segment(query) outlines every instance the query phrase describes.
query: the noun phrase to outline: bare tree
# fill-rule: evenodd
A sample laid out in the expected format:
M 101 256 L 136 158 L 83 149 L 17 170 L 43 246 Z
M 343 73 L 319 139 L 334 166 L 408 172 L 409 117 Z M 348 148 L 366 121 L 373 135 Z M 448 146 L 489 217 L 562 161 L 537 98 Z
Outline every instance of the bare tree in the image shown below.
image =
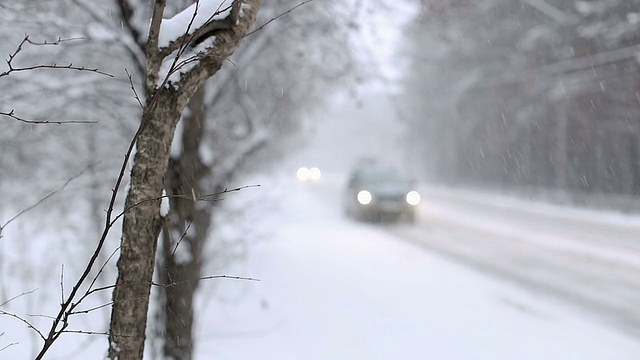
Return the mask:
M 296 4 L 282 0 L 269 3 L 262 7 L 259 21 L 261 25 L 247 38 L 246 43 L 221 70 L 220 75 L 200 88 L 190 100 L 178 126 L 177 135 L 174 139 L 165 184 L 166 192 L 170 199 L 170 208 L 164 228 L 157 268 L 157 279 L 164 282 L 179 281 L 179 285 L 157 289 L 159 303 L 157 321 L 153 327 L 161 350 L 153 348 L 167 357 L 190 358 L 193 350 L 194 297 L 198 288 L 197 278 L 203 271 L 207 258 L 205 254 L 211 231 L 212 217 L 216 208 L 216 203 L 201 205 L 181 195 L 223 191 L 232 179 L 257 158 L 263 159 L 285 149 L 286 140 L 292 138 L 301 123 L 301 113 L 321 104 L 328 97 L 327 89 L 348 80 L 355 73 L 349 47 L 348 32 L 353 30 L 353 20 L 349 13 L 349 6 L 341 1 L 322 2 L 302 1 Z M 139 34 L 143 32 L 145 4 L 134 1 L 117 1 L 121 16 L 130 37 L 145 45 Z M 170 15 L 179 11 L 181 6 L 192 1 L 173 2 L 165 11 Z M 224 250 L 218 249 L 223 253 L 214 255 L 218 259 L 224 258 Z
M 146 101 L 139 130 L 136 135 L 137 152 L 133 162 L 130 186 L 126 201 L 122 240 L 118 268 L 119 274 L 113 296 L 113 306 L 109 338 L 109 357 L 113 359 L 141 359 L 143 355 L 149 297 L 158 238 L 164 221 L 160 211 L 160 204 L 173 136 L 182 111 L 201 85 L 219 70 L 223 63 L 236 49 L 255 21 L 260 4 L 259 0 L 235 0 L 231 6 L 226 16 L 216 16 L 221 9 L 201 9 L 199 1 L 171 19 L 178 21 L 180 16 L 188 16 L 180 35 L 171 34 L 168 26 L 162 27 L 165 1 L 155 1 L 146 49 Z
M 306 12 L 308 0 L 292 5 L 286 1 L 270 4 L 261 22 L 264 26 L 248 37 L 249 46 L 228 62 L 225 71 L 205 88 L 203 84 L 190 88 L 191 81 L 200 82 L 200 74 L 184 81 L 194 72 L 194 64 L 213 64 L 212 69 L 221 64 L 208 58 L 206 52 L 214 37 L 233 31 L 237 43 L 230 40 L 224 43 L 234 47 L 246 35 L 239 35 L 238 29 L 224 23 L 225 16 L 231 16 L 231 9 L 214 8 L 206 31 L 198 29 L 198 15 L 194 12 L 181 12 L 189 1 L 168 3 L 161 17 L 183 14 L 185 32 L 171 41 L 158 35 L 157 60 L 164 58 L 159 68 L 152 69 L 146 29 L 137 24 L 148 24 L 144 16 L 155 16 L 144 1 L 116 1 L 128 36 L 105 36 L 105 29 L 112 31 L 111 26 L 98 7 L 83 0 L 73 0 L 101 29 L 96 32 L 102 48 L 105 41 L 130 55 L 131 84 L 118 83 L 120 90 L 137 89 L 137 79 L 143 78 L 146 84 L 136 96 L 141 104 L 143 122 L 134 139 L 138 140 L 136 157 L 141 158 L 141 144 L 152 151 L 161 150 L 160 157 L 176 142 L 179 151 L 169 157 L 165 185 L 171 204 L 170 213 L 165 217 L 159 216 L 145 224 L 165 227 L 157 281 L 126 279 L 119 261 L 120 278 L 114 294 L 114 303 L 120 290 L 124 297 L 131 296 L 130 289 L 156 286 L 166 297 L 160 306 L 165 313 L 164 322 L 157 323 L 165 334 L 165 356 L 190 358 L 193 347 L 191 322 L 186 320 L 193 316 L 193 297 L 203 269 L 205 244 L 214 207 L 212 203 L 198 204 L 192 199 L 203 200 L 202 194 L 223 191 L 231 179 L 259 153 L 281 151 L 285 136 L 291 136 L 299 123 L 300 110 L 321 104 L 326 82 L 340 83 L 352 70 L 349 58 L 346 32 L 350 25 L 347 13 L 337 16 L 333 6 L 318 6 Z M 46 345 L 42 355 L 62 333 L 70 331 L 67 327 L 69 316 L 77 314 L 76 301 L 69 297 L 64 300 L 67 307 L 60 313 L 50 333 L 43 333 Z M 121 216 L 128 218 L 133 211 L 160 201 L 161 193 L 152 196 L 150 192 L 127 198 L 126 211 L 107 219 L 108 231 Z M 178 139 L 160 140 L 145 135 L 152 122 L 167 137 L 181 117 L 181 125 Z M 114 112 L 111 117 L 124 126 L 118 135 L 125 139 L 131 132 L 131 123 L 123 120 L 137 111 L 128 107 L 125 117 Z M 86 139 L 88 152 L 98 155 L 104 134 L 89 133 Z M 130 327 L 124 332 L 109 331 L 110 336 L 119 340 L 130 337 Z M 97 290 L 92 285 L 80 298 L 110 289 L 108 283 Z M 140 182 L 163 177 L 158 173 L 142 172 Z M 105 174 L 90 167 L 91 177 L 97 181 Z M 147 72 L 151 70 L 159 72 L 155 81 L 148 82 Z M 122 254 L 127 237 L 126 229 L 133 221 L 125 219 Z M 102 212 L 101 201 L 93 201 L 90 208 Z M 138 163 L 150 164 L 157 159 L 142 158 Z M 198 3 L 199 14 L 204 14 L 203 9 L 209 2 Z M 117 192 L 121 181 L 127 176 L 121 176 L 113 189 Z M 99 191 L 93 190 L 92 199 L 99 199 Z M 180 254 L 187 254 L 190 262 L 186 264 Z M 201 158 L 203 148 L 212 156 Z M 110 183 L 112 173 L 101 183 Z M 124 96 L 115 90 L 114 99 Z M 145 234 L 153 235 L 158 228 L 154 228 Z M 133 192 L 135 181 L 132 177 L 130 188 Z M 147 121 L 161 117 L 166 121 Z M 137 334 L 145 334 L 143 325 Z M 334 31 L 336 35 L 319 36 Z M 111 213 L 114 208 L 111 203 L 107 211 Z M 113 321 L 117 315 L 114 304 Z M 296 16 L 288 16 L 295 9 Z M 85 32 L 90 36 L 95 29 Z M 74 90 L 79 94 L 91 93 Z M 99 252 L 104 248 L 101 240 Z M 193 90 L 192 97 L 185 96 Z
M 315 3 L 302 2 L 293 7 L 289 1 L 274 1 L 262 7 L 259 23 L 268 25 L 253 33 L 244 45 L 221 71 L 217 81 L 209 82 L 204 90 L 192 99 L 179 125 L 181 137 L 175 143 L 166 180 L 166 191 L 172 200 L 163 235 L 161 257 L 158 261 L 158 278 L 164 281 L 194 279 L 204 272 L 207 264 L 222 267 L 231 250 L 218 247 L 215 254 L 206 251 L 217 245 L 212 222 L 216 212 L 225 211 L 215 202 L 202 206 L 184 198 L 173 196 L 180 194 L 200 193 L 206 189 L 216 192 L 222 191 L 245 169 L 260 162 L 271 165 L 287 148 L 287 141 L 293 138 L 303 124 L 303 113 L 322 104 L 332 86 L 342 84 L 354 74 L 348 42 L 348 12 L 340 13 L 337 8 L 345 5 L 338 1 Z M 194 280 L 174 287 L 158 289 L 159 306 L 156 327 L 162 352 L 166 358 L 191 359 L 194 343 L 194 329 L 195 298 L 199 283 Z M 332 53 L 332 61 L 328 62 L 322 57 Z

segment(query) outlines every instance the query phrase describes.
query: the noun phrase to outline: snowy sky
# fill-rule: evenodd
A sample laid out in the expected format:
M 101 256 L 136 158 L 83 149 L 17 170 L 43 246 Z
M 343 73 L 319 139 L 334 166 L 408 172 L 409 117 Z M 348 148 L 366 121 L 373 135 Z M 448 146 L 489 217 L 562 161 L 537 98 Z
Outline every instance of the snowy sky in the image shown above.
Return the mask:
M 405 160 L 400 147 L 404 130 L 400 121 L 400 110 L 392 97 L 397 91 L 398 83 L 402 74 L 403 59 L 398 53 L 402 44 L 402 28 L 415 12 L 416 8 L 411 2 L 382 0 L 369 7 L 365 5 L 360 19 L 361 29 L 353 35 L 356 42 L 362 45 L 357 52 L 365 67 L 380 75 L 366 79 L 362 85 L 357 87 L 355 96 L 351 91 L 337 92 L 330 106 L 310 115 L 312 126 L 315 132 L 311 141 L 303 145 L 293 162 L 299 162 L 301 166 L 317 166 L 330 171 L 345 171 L 363 157 L 374 157 L 384 162 L 401 165 Z M 338 153 L 329 150 L 336 148 L 342 149 Z
M 389 90 L 389 85 L 394 83 L 402 74 L 403 62 L 398 52 L 402 42 L 402 28 L 416 11 L 416 6 L 407 1 L 394 1 L 384 0 L 381 6 L 376 6 L 365 12 L 367 16 L 362 16 L 361 31 L 355 35 L 356 40 L 361 40 L 364 44 L 359 54 L 364 63 L 380 71 L 383 80 L 369 85 L 361 90 L 364 92 L 377 92 Z

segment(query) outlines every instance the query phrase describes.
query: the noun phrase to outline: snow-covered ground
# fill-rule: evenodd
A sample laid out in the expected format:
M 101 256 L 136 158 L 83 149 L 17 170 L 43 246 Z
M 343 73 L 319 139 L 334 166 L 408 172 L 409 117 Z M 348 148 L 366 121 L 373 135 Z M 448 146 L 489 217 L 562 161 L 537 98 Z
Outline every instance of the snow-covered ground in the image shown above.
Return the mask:
M 560 297 L 553 297 L 528 286 L 499 277 L 432 251 L 400 236 L 404 231 L 421 232 L 420 228 L 438 225 L 432 222 L 434 202 L 425 201 L 421 217 L 416 225 L 382 225 L 361 223 L 343 217 L 339 204 L 339 190 L 344 180 L 343 175 L 327 173 L 321 183 L 298 183 L 292 168 L 274 175 L 264 175 L 247 181 L 262 184 L 229 196 L 225 199 L 229 210 L 245 210 L 244 220 L 229 223 L 221 232 L 225 237 L 246 237 L 247 257 L 224 270 L 226 274 L 254 277 L 261 281 L 209 280 L 202 282 L 199 298 L 197 341 L 197 359 L 525 359 L 637 359 L 640 349 L 637 335 L 628 334 Z M 66 334 L 52 350 L 49 359 L 102 358 L 107 344 L 103 336 Z M 20 322 L 0 316 L 0 327 L 6 334 L 0 339 L 19 343 L 0 352 L 0 359 L 28 359 L 31 347 L 39 343 Z M 464 213 L 442 207 L 437 215 L 469 222 Z M 513 200 L 490 197 L 493 207 L 513 207 Z M 608 223 L 614 226 L 636 226 L 613 216 Z M 423 237 L 445 236 L 442 232 L 426 230 Z M 465 199 L 481 199 L 483 195 L 466 193 Z M 506 231 L 503 225 L 494 224 L 492 229 L 499 233 Z M 490 222 L 476 221 L 474 226 L 490 227 Z M 534 213 L 545 205 L 529 206 Z M 546 209 L 543 214 L 553 214 L 557 209 Z M 16 332 L 25 334 L 24 338 L 15 337 Z M 572 217 L 580 218 L 579 211 Z
M 227 281 L 218 284 L 216 292 L 227 299 L 214 301 L 201 316 L 198 343 L 198 357 L 204 359 L 526 359 L 635 359 L 640 353 L 640 341 L 590 316 L 563 300 L 537 293 L 525 286 L 488 275 L 393 235 L 403 226 L 384 226 L 358 223 L 342 217 L 336 190 L 342 180 L 328 178 L 317 184 L 296 183 L 292 173 L 257 179 L 262 185 L 259 191 L 266 195 L 265 201 L 246 210 L 255 216 L 255 226 L 271 229 L 265 240 L 251 246 L 248 258 L 228 271 L 234 274 L 259 278 L 261 282 Z M 257 194 L 246 192 L 228 200 L 239 208 Z
M 470 191 L 424 186 L 424 201 L 416 225 L 364 224 L 343 217 L 339 201 L 346 168 L 362 155 L 402 164 L 402 155 L 387 150 L 398 147 L 401 132 L 393 126 L 393 114 L 385 97 L 376 97 L 373 107 L 354 108 L 339 102 L 331 116 L 321 123 L 307 150 L 279 165 L 274 173 L 258 175 L 233 185 L 262 185 L 225 196 L 225 212 L 217 218 L 227 224 L 212 237 L 217 247 L 238 246 L 245 257 L 226 268 L 212 267 L 204 275 L 226 274 L 258 278 L 260 282 L 223 279 L 203 281 L 198 296 L 197 359 L 528 359 L 637 359 L 640 352 L 640 315 L 635 310 L 640 298 L 640 217 L 571 209 Z M 41 260 L 42 269 L 24 274 L 4 264 L 3 283 L 11 282 L 11 295 L 32 290 L 44 281 L 51 286 L 12 302 L 8 308 L 46 329 L 46 314 L 55 314 L 61 265 L 70 261 L 50 256 L 55 252 L 25 231 L 29 224 L 11 226 L 2 238 L 3 261 L 18 262 L 22 256 Z M 17 319 L 0 316 L 0 350 L 0 359 L 27 359 L 39 348 L 40 339 Z M 102 359 L 107 345 L 104 335 L 64 334 L 47 359 Z M 73 328 L 103 332 L 110 312 L 107 306 L 99 312 L 77 318 Z M 298 165 L 319 166 L 327 171 L 319 183 L 299 183 L 294 176 Z M 86 307 L 108 304 L 109 294 L 104 294 Z M 70 249 L 58 250 L 70 257 L 85 258 Z M 41 277 L 39 270 L 49 272 L 49 281 Z

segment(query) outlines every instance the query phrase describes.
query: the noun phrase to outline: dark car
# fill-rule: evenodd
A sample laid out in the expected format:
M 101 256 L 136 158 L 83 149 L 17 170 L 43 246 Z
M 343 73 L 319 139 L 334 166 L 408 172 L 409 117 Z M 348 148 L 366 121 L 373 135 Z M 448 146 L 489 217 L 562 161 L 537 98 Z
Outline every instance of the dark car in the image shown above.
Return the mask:
M 413 182 L 403 178 L 396 172 L 391 169 L 367 166 L 354 170 L 350 176 L 345 191 L 343 202 L 345 211 L 348 216 L 361 220 L 372 221 L 404 221 L 411 222 L 415 221 L 416 208 L 420 201 L 420 195 L 416 190 Z

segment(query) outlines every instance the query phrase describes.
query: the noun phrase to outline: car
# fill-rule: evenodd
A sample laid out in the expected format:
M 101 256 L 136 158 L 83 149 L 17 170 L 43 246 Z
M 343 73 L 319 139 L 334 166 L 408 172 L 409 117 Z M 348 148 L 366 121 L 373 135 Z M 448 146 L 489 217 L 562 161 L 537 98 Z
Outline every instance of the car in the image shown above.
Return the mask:
M 404 178 L 398 172 L 388 168 L 368 166 L 356 168 L 350 175 L 343 196 L 343 205 L 346 215 L 359 220 L 370 221 L 403 221 L 411 223 L 415 221 L 417 206 L 421 202 L 421 197 L 415 186 L 414 182 Z

